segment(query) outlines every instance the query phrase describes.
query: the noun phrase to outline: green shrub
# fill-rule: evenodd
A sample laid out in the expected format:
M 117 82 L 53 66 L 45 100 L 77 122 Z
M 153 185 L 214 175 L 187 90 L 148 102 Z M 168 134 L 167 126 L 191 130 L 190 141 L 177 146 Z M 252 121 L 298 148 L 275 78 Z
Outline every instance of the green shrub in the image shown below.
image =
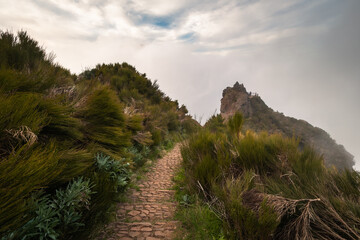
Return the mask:
M 26 32 L 22 31 L 18 32 L 17 36 L 15 36 L 10 32 L 6 32 L 0 31 L 0 49 L 2 49 L 0 57 L 0 66 L 13 68 L 17 70 L 22 70 L 25 68 L 34 69 L 39 62 L 45 61 L 46 54 L 44 49 L 39 46 L 37 42 L 29 37 Z
M 22 218 L 28 209 L 25 202 L 31 193 L 42 188 L 46 188 L 48 184 L 58 177 L 63 172 L 63 167 L 59 167 L 59 156 L 56 151 L 56 147 L 52 142 L 47 146 L 43 146 L 39 145 L 30 147 L 26 145 L 18 149 L 0 161 L 0 206 L 1 210 L 0 215 L 0 234 L 12 229 L 16 226 L 18 226 L 24 221 Z
M 225 140 L 226 138 L 225 136 L 209 132 L 208 130 L 203 130 L 196 135 L 189 138 L 188 143 L 181 150 L 182 155 L 184 160 L 184 164 L 186 171 L 189 183 L 194 187 L 198 186 L 198 182 L 207 190 L 209 190 L 213 182 L 214 182 L 220 179 L 221 175 L 226 175 L 227 169 L 230 163 L 228 147 Z M 221 152 L 223 157 L 217 157 L 216 154 Z
M 44 48 L 40 47 L 37 41 L 32 39 L 23 31 L 18 32 L 17 36 L 10 32 L 6 32 L 0 31 L 0 91 L 7 92 L 41 92 L 43 93 L 53 87 L 67 85 L 73 83 L 73 79 L 69 71 L 57 65 L 53 64 L 54 55 L 52 54 L 47 55 Z
M 40 103 L 38 107 L 38 111 L 45 113 L 47 118 L 48 124 L 43 127 L 39 134 L 40 139 L 43 136 L 47 138 L 56 137 L 56 139 L 63 141 L 68 141 L 72 143 L 75 141 L 79 141 L 83 139 L 83 134 L 80 130 L 81 125 L 80 120 L 75 118 L 71 116 L 74 110 L 69 106 L 61 104 L 58 99 L 43 99 Z
M 44 126 L 48 124 L 47 113 L 39 111 L 39 107 L 42 101 L 41 95 L 32 93 L 27 93 L 25 94 L 16 94 L 10 95 L 4 94 L 0 94 L 0 115 L 2 116 L 0 119 L 0 129 L 2 133 L 1 135 L 5 134 L 5 130 L 18 129 L 22 126 L 27 126 L 33 132 L 37 135 Z
M 111 180 L 115 183 L 115 187 L 114 191 L 117 192 L 121 192 L 124 190 L 128 183 L 130 179 L 130 173 L 131 175 L 129 168 L 130 164 L 126 163 L 124 159 L 118 160 L 111 159 L 110 156 L 106 156 L 99 152 L 96 156 L 96 163 L 99 170 L 108 173 Z
M 241 129 L 243 124 L 243 117 L 241 113 L 237 112 L 232 116 L 232 117 L 228 119 L 228 123 L 227 124 L 229 128 L 230 133 L 237 135 L 240 134 Z
M 226 232 L 231 239 L 271 239 L 271 235 L 275 231 L 278 224 L 277 215 L 271 206 L 267 204 L 266 197 L 258 205 L 255 212 L 252 208 L 257 199 L 253 197 L 252 192 L 256 186 L 255 180 L 256 176 L 255 172 L 251 171 L 244 171 L 242 175 L 235 179 L 233 178 L 227 178 L 225 183 L 222 185 L 217 185 L 213 186 L 214 195 L 217 196 L 222 203 L 224 208 L 223 218 L 226 222 Z
M 142 126 L 143 118 L 141 115 L 137 114 L 133 114 L 133 115 L 127 117 L 126 124 L 127 128 L 132 131 L 135 132 L 140 131 L 144 129 L 144 128 L 143 124 Z
M 135 169 L 136 168 L 142 167 L 149 158 L 149 156 L 151 152 L 150 148 L 146 146 L 142 147 L 141 146 L 141 150 L 138 150 L 138 148 L 134 146 L 133 146 L 129 148 L 128 151 L 131 155 L 131 157 L 135 165 Z
M 89 98 L 83 114 L 83 118 L 86 123 L 85 130 L 89 139 L 102 146 L 103 148 L 112 150 L 114 152 L 122 152 L 124 148 L 130 145 L 130 133 L 126 130 L 125 123 L 125 116 L 123 113 L 123 109 L 115 93 L 111 90 L 107 88 L 102 88 L 104 89 L 96 90 Z
M 19 143 L 25 143 L 30 142 L 31 144 L 39 140 L 39 141 L 48 142 L 50 137 L 55 137 L 63 143 L 68 142 L 78 141 L 82 139 L 82 133 L 79 131 L 80 121 L 72 117 L 71 116 L 72 109 L 68 106 L 65 106 L 53 99 L 45 99 L 41 94 L 33 93 L 16 93 L 12 95 L 0 94 L 0 115 L 3 116 L 0 120 L 0 129 L 1 133 L 0 141 L 4 147 L 0 151 L 8 152 L 12 150 L 11 146 L 15 146 Z
M 190 117 L 186 116 L 184 120 L 181 121 L 181 124 L 182 134 L 185 135 L 193 134 L 199 131 L 201 128 L 200 124 L 195 120 Z
M 85 149 L 81 149 L 69 148 L 59 152 L 59 165 L 62 169 L 62 173 L 54 179 L 51 183 L 51 187 L 55 187 L 55 188 L 59 187 L 64 184 L 79 176 L 88 176 L 90 171 L 92 171 L 92 167 L 94 164 L 94 160 L 93 153 Z
M 55 195 L 52 199 L 49 195 L 44 195 L 40 197 L 35 197 L 32 204 L 34 211 L 29 213 L 34 216 L 20 228 L 13 232 L 2 238 L 2 240 L 19 239 L 67 239 L 66 236 L 71 236 L 71 233 L 75 231 L 80 227 L 85 226 L 81 221 L 81 210 L 89 208 L 91 191 L 92 187 L 89 180 L 83 180 L 83 178 L 79 178 L 69 183 L 66 189 L 57 190 Z
M 226 126 L 224 120 L 224 118 L 220 115 L 222 114 L 216 114 L 218 115 L 214 115 L 208 119 L 204 126 L 207 129 L 212 132 L 224 132 L 226 130 Z
M 157 146 L 161 144 L 162 136 L 161 131 L 162 130 L 156 129 L 151 132 L 152 136 L 153 144 L 155 146 Z
M 126 188 L 130 180 L 131 172 L 129 168 L 131 166 L 124 159 L 116 160 L 102 153 L 98 153 L 95 157 L 95 167 L 90 175 L 91 182 L 93 185 L 92 189 L 94 193 L 92 195 L 89 207 L 89 211 L 84 212 L 84 218 L 85 226 L 78 231 L 74 236 L 75 239 L 89 239 L 92 234 L 101 228 L 103 224 L 107 224 L 114 217 L 116 204 L 115 204 L 118 200 L 119 196 Z
M 238 165 L 239 168 L 251 169 L 255 169 L 259 172 L 270 172 L 270 173 L 278 171 L 277 161 L 277 157 L 280 153 L 281 145 L 273 144 L 274 140 L 272 138 L 282 137 L 274 135 L 270 137 L 265 133 L 258 135 L 252 132 L 248 131 L 244 137 L 239 141 L 233 141 L 235 150 L 237 154 L 236 158 L 234 159 L 234 163 Z

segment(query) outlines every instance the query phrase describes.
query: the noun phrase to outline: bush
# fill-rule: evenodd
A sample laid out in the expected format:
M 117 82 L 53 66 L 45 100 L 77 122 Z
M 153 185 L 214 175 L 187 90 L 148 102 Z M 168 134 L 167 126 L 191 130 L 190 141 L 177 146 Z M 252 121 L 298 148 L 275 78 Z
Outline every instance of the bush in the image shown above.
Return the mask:
M 138 150 L 138 148 L 134 146 L 133 146 L 128 149 L 128 150 L 135 165 L 135 168 L 139 168 L 142 167 L 149 158 L 149 155 L 151 152 L 150 148 L 146 146 L 144 148 L 143 146 L 141 150 Z
M 125 188 L 129 182 L 131 173 L 129 169 L 130 164 L 126 163 L 124 159 L 118 160 L 111 159 L 110 156 L 106 156 L 99 152 L 96 156 L 96 160 L 97 166 L 99 170 L 108 173 L 111 179 L 115 184 L 114 192 L 120 192 L 124 191 Z
M 103 88 L 95 91 L 89 98 L 83 114 L 84 121 L 87 122 L 85 130 L 90 141 L 94 142 L 106 149 L 109 149 L 115 153 L 122 153 L 125 147 L 130 146 L 130 134 L 125 127 L 125 116 L 123 113 L 123 109 L 116 94 L 111 90 L 107 88 Z
M 62 173 L 63 168 L 59 166 L 59 156 L 56 151 L 56 147 L 52 142 L 47 146 L 32 146 L 30 147 L 26 145 L 18 149 L 5 158 L 0 161 L 0 206 L 1 210 L 0 215 L 0 233 L 3 233 L 20 225 L 24 221 L 22 218 L 28 209 L 26 202 L 31 193 L 45 187 Z
M 205 124 L 204 127 L 210 131 L 215 133 L 216 132 L 224 132 L 226 130 L 226 126 L 224 121 L 225 121 L 223 117 L 219 114 L 215 115 L 214 115 L 210 118 L 208 120 Z
M 186 116 L 184 120 L 181 121 L 182 134 L 185 135 L 189 135 L 193 134 L 197 132 L 201 129 L 201 125 L 195 120 L 190 117 Z
M 24 68 L 30 69 L 30 70 L 34 69 L 39 62 L 46 61 L 46 54 L 44 49 L 39 46 L 37 42 L 29 37 L 26 32 L 22 31 L 18 32 L 17 36 L 14 36 L 11 32 L 6 32 L 0 31 L 0 48 L 2 49 L 0 57 L 0 67 L 6 67 L 13 68 L 17 70 L 24 70 Z
M 40 197 L 37 196 L 32 199 L 33 210 L 29 213 L 34 216 L 20 228 L 13 232 L 2 238 L 2 240 L 19 239 L 67 239 L 66 235 L 70 236 L 72 232 L 76 231 L 80 227 L 84 225 L 81 221 L 82 214 L 80 210 L 89 208 L 90 200 L 90 195 L 92 194 L 90 182 L 89 180 L 83 180 L 83 178 L 79 178 L 69 183 L 66 189 L 57 190 L 55 195 L 52 199 L 49 195 L 44 195 Z

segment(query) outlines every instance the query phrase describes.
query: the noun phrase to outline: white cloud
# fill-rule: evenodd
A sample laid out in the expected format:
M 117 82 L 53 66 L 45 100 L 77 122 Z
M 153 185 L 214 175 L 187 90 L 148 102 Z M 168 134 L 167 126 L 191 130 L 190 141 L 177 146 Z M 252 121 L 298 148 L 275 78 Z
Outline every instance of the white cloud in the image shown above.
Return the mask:
M 186 0 L 174 0 L 170 1 L 156 0 L 133 0 L 128 2 L 131 8 L 139 12 L 145 13 L 158 16 L 164 16 L 172 14 L 180 9 L 181 9 L 190 3 L 192 1 Z

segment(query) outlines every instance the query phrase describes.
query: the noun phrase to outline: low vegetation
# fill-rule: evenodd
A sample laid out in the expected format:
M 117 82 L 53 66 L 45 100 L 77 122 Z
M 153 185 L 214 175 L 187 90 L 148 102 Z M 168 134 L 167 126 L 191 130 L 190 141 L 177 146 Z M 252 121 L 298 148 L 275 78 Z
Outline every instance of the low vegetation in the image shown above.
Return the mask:
M 181 167 L 176 174 L 174 178 L 175 186 L 174 185 L 175 195 L 175 199 L 178 203 L 178 207 L 175 215 L 175 219 L 181 222 L 181 226 L 177 231 L 175 235 L 175 239 L 198 240 L 205 239 L 220 240 L 224 239 L 222 219 L 210 208 L 208 204 L 201 199 L 195 192 L 188 188 L 187 182 L 185 176 L 185 172 L 183 167 Z
M 9 32 L 0 32 L 0 236 L 0 240 L 21 239 L 87 239 L 103 223 L 109 220 L 114 204 L 130 182 L 132 172 L 141 167 L 146 161 L 157 158 L 162 149 L 171 147 L 175 141 L 199 128 L 198 123 L 188 116 L 186 106 L 181 106 L 161 92 L 156 82 L 152 82 L 128 63 L 99 65 L 78 75 L 72 74 L 67 70 L 53 62 L 53 55 L 48 55 L 42 47 L 24 32 L 20 32 L 16 35 Z
M 200 214 L 210 211 L 220 219 L 222 228 L 208 236 L 193 235 L 193 239 L 219 239 L 222 235 L 227 239 L 360 239 L 360 233 L 360 197 L 360 174 L 351 170 L 338 171 L 334 168 L 325 168 L 323 158 L 310 148 L 299 148 L 299 141 L 294 138 L 286 138 L 279 134 L 255 133 L 249 130 L 244 133 L 241 129 L 243 121 L 241 114 L 237 113 L 225 124 L 221 116 L 213 116 L 205 125 L 204 129 L 190 138 L 182 149 L 184 176 L 182 177 L 184 186 L 180 192 L 179 201 L 183 199 L 196 199 L 179 210 L 183 222 L 194 222 L 187 212 L 192 211 L 195 215 L 198 207 L 205 208 Z M 198 222 L 187 227 L 190 235 L 194 233 L 194 226 L 200 226 Z M 201 218 L 210 223 L 200 223 L 204 226 L 213 222 L 212 218 L 207 219 Z M 201 203 L 196 203 L 197 199 L 201 199 Z

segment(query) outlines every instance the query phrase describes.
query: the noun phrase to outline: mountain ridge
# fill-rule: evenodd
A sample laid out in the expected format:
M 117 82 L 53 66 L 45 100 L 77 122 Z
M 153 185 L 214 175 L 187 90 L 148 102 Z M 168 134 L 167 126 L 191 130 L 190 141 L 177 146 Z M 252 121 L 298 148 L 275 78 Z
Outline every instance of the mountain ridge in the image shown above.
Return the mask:
M 336 143 L 327 132 L 320 128 L 312 126 L 311 124 L 304 120 L 286 116 L 283 114 L 275 111 L 269 107 L 265 103 L 258 94 L 253 94 L 247 91 L 243 84 L 236 82 L 233 87 L 227 87 L 223 92 L 220 111 L 222 116 L 226 119 L 231 116 L 236 112 L 240 111 L 244 116 L 246 120 L 244 124 L 244 129 L 252 129 L 258 132 L 263 131 L 267 131 L 270 133 L 280 133 L 288 137 L 298 136 L 300 143 L 300 147 L 311 146 L 319 153 L 323 155 L 326 166 L 330 166 L 333 165 L 339 169 L 346 168 L 351 169 L 354 165 L 354 156 L 345 149 L 344 146 Z

